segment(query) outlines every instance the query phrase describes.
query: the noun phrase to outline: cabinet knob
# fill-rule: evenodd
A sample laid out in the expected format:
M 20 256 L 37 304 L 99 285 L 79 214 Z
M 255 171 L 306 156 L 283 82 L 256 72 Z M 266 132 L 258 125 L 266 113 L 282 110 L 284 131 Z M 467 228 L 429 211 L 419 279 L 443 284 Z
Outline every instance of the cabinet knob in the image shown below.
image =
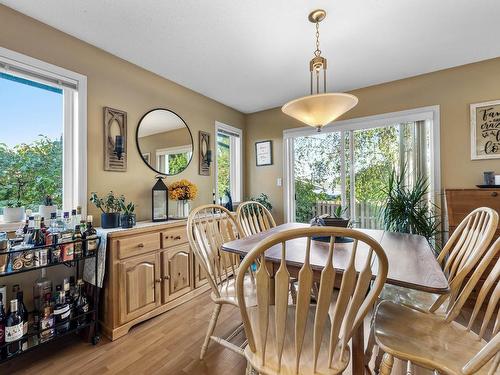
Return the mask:
M 498 192 L 493 192 L 492 191 L 491 196 L 494 197 L 498 196 Z
M 140 248 L 143 248 L 144 246 L 144 244 L 143 243 L 139 243 L 137 246 Z
M 157 283 L 161 283 L 162 279 L 156 279 L 155 282 Z
M 168 275 L 166 275 L 162 278 L 165 280 L 169 280 L 170 278 L 170 276 Z
M 174 237 L 174 240 L 180 240 L 181 238 L 182 237 L 178 235 Z

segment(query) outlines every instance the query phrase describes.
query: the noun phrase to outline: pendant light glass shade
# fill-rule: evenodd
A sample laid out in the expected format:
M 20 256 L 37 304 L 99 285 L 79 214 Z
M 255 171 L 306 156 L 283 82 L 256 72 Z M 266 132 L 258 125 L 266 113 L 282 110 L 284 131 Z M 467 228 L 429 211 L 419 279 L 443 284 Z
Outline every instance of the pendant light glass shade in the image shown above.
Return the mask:
M 322 127 L 332 122 L 358 104 L 358 98 L 354 95 L 343 93 L 327 93 L 326 85 L 327 71 L 327 59 L 321 55 L 319 40 L 319 23 L 326 18 L 326 11 L 319 9 L 310 13 L 308 17 L 309 21 L 316 24 L 316 49 L 314 52 L 314 57 L 309 61 L 310 81 L 310 91 L 311 95 L 302 97 L 291 101 L 285 104 L 282 108 L 282 112 L 308 125 L 316 128 L 319 132 Z M 323 87 L 321 91 L 321 83 Z
M 318 128 L 318 132 L 323 127 L 336 119 L 357 105 L 359 99 L 353 95 L 344 93 L 325 93 L 302 97 L 291 101 L 287 103 L 282 107 L 282 111 L 286 114 L 310 126 Z

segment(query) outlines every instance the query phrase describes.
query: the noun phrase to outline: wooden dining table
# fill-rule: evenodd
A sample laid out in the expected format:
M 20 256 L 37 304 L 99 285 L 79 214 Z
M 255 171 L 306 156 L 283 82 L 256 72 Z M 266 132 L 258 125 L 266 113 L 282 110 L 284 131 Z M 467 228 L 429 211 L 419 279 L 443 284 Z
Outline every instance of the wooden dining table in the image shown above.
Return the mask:
M 422 236 L 371 229 L 355 229 L 370 236 L 380 244 L 387 255 L 389 267 L 386 283 L 416 290 L 437 294 L 444 294 L 449 292 L 449 284 L 426 239 Z M 244 256 L 248 253 L 261 241 L 274 234 L 286 230 L 306 227 L 310 225 L 298 223 L 287 223 L 275 227 L 267 231 L 222 244 L 222 250 Z M 291 276 L 296 278 L 305 258 L 305 237 L 287 241 L 286 263 Z M 353 374 L 363 374 L 365 370 L 364 347 L 364 328 L 362 324 L 352 337 L 352 364 Z M 317 241 L 312 241 L 310 256 L 310 263 L 313 270 L 315 281 L 319 281 L 321 271 L 326 264 L 328 243 Z M 342 273 L 346 268 L 352 243 L 348 242 L 335 243 L 336 253 L 334 260 L 334 267 L 338 273 Z M 281 245 L 276 245 L 265 251 L 265 256 L 272 278 L 277 271 L 281 260 Z M 363 245 L 359 245 L 356 260 L 356 269 L 360 269 L 365 262 L 368 248 L 363 251 Z M 378 266 L 375 262 L 371 267 L 375 278 Z

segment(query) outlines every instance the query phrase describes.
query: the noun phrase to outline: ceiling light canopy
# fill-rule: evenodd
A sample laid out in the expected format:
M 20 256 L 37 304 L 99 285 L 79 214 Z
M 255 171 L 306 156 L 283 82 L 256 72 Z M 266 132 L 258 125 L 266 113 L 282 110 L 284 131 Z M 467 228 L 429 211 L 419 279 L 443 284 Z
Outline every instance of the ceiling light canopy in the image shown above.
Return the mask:
M 313 57 L 310 62 L 310 95 L 293 100 L 287 103 L 282 107 L 282 111 L 286 114 L 308 125 L 317 128 L 319 132 L 322 127 L 333 121 L 357 105 L 358 101 L 357 97 L 353 95 L 344 93 L 326 93 L 326 81 L 327 59 L 321 56 L 321 51 L 319 48 L 319 24 L 326 16 L 326 11 L 319 9 L 310 13 L 308 17 L 309 21 L 316 24 L 316 49 Z M 320 93 L 321 80 L 323 85 L 323 93 Z

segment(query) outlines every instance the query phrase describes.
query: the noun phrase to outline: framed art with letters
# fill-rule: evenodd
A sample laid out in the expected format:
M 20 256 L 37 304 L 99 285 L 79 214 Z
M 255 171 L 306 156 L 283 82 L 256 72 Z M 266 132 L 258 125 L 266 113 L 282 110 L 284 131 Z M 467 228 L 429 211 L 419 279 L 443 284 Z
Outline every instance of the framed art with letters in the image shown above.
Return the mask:
M 471 136 L 471 160 L 492 159 L 500 158 L 500 100 L 493 101 L 470 104 Z

